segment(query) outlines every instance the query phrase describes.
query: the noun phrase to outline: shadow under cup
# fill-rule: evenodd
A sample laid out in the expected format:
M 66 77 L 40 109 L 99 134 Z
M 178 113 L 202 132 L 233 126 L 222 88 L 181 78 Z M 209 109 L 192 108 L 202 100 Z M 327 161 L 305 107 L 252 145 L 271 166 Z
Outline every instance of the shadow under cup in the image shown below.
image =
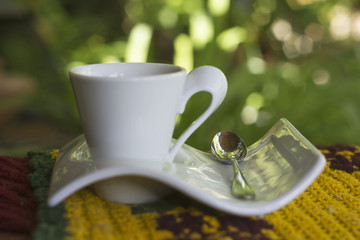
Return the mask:
M 212 113 L 220 104 L 225 96 L 227 88 L 226 79 L 220 70 L 209 66 L 201 67 L 186 76 L 186 70 L 180 67 L 168 64 L 146 63 L 113 63 L 87 65 L 74 68 L 69 73 L 84 132 L 92 159 L 98 169 L 132 165 L 141 168 L 138 162 L 158 163 L 171 162 L 184 142 Z M 95 190 L 97 194 L 106 200 L 129 203 L 149 202 L 164 196 L 171 189 L 156 181 L 138 176 L 122 176 L 101 181 L 95 184 Z M 183 112 L 187 101 L 194 94 L 200 91 L 207 91 L 211 93 L 213 98 L 209 107 L 180 137 L 175 145 L 170 150 L 170 144 L 174 129 L 177 114 Z M 214 76 L 215 72 L 219 76 Z

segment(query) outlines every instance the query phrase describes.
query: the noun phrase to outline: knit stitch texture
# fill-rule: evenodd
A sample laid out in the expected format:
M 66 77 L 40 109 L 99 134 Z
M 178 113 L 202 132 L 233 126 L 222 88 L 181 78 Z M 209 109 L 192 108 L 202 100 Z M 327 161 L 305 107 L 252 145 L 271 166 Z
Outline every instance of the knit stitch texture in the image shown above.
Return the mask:
M 47 207 L 46 202 L 49 182 L 56 152 L 51 153 L 39 152 L 30 153 L 30 162 L 33 172 L 29 175 L 38 206 L 36 229 L 32 235 L 34 239 L 130 239 L 258 239 L 360 239 L 360 146 L 335 145 L 331 146 L 317 146 L 327 159 L 327 164 L 324 171 L 306 191 L 288 205 L 279 210 L 260 218 L 252 218 L 240 217 L 228 214 L 212 209 L 177 192 L 163 199 L 153 203 L 131 205 L 107 202 L 97 197 L 90 187 L 85 188 L 73 194 L 62 203 L 54 208 Z M 3 177 L 0 173 L 0 184 L 3 184 Z M 5 201 L 0 200 L 0 205 Z

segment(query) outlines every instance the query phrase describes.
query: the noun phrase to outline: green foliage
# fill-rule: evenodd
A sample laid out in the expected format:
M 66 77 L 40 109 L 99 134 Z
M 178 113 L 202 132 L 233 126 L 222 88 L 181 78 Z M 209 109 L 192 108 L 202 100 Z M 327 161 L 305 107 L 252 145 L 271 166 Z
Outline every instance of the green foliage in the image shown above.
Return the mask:
M 188 141 L 190 145 L 208 151 L 210 141 L 216 132 L 227 129 L 237 132 L 249 145 L 265 134 L 270 127 L 282 117 L 289 119 L 313 144 L 330 144 L 335 143 L 360 144 L 358 134 L 360 130 L 360 96 L 357 92 L 360 88 L 359 45 L 360 34 L 356 24 L 359 19 L 355 0 L 342 1 L 290 0 L 286 1 L 264 0 L 243 1 L 187 0 L 175 0 L 79 1 L 61 0 L 43 1 L 20 1 L 26 9 L 34 14 L 32 25 L 42 48 L 47 49 L 54 71 L 49 71 L 47 66 L 38 67 L 34 65 L 43 61 L 42 56 L 34 52 L 39 50 L 14 34 L 9 35 L 0 42 L 5 57 L 11 57 L 15 59 L 7 59 L 9 66 L 37 75 L 42 89 L 35 103 L 44 99 L 50 99 L 44 109 L 55 118 L 74 126 L 80 126 L 67 75 L 67 71 L 72 67 L 81 64 L 115 61 L 128 61 L 134 58 L 129 51 L 135 27 L 140 23 L 145 24 L 151 32 L 149 48 L 144 50 L 146 58 L 142 61 L 172 63 L 179 64 L 174 56 L 185 52 L 185 47 L 190 48 L 192 55 L 186 55 L 183 61 L 194 67 L 205 65 L 212 65 L 222 69 L 228 79 L 229 89 L 226 99 L 217 111 Z M 196 118 L 195 113 L 199 113 L 207 107 L 210 97 L 201 93 L 191 99 L 175 131 L 176 137 Z M 174 47 L 174 43 L 181 34 L 191 40 L 189 44 L 178 49 Z M 30 55 L 22 61 L 19 57 L 26 48 Z

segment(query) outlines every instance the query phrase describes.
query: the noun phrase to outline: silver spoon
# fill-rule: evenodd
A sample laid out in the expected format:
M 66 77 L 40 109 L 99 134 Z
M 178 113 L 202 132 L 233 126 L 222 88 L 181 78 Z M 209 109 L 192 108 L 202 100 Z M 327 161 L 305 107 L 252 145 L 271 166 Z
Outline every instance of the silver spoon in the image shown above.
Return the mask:
M 243 160 L 247 155 L 247 148 L 245 144 L 241 138 L 236 134 L 230 131 L 223 131 L 216 134 L 213 139 L 211 145 L 211 151 L 213 155 L 216 159 L 222 163 L 227 164 L 232 163 L 234 174 L 232 185 L 232 191 L 233 195 L 237 197 L 242 199 L 251 200 L 255 198 L 255 193 L 249 185 L 243 175 L 240 169 L 238 161 Z

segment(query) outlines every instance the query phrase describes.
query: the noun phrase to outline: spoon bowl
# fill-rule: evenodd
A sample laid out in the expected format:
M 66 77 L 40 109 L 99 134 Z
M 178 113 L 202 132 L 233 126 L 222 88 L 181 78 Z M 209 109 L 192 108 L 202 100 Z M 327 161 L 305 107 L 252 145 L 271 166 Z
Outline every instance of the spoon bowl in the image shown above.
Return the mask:
M 224 131 L 220 132 L 215 135 L 211 144 L 211 151 L 214 157 L 219 161 L 225 164 L 232 164 L 232 159 L 237 159 L 235 160 L 240 161 L 243 159 L 247 156 L 247 148 L 244 142 L 238 135 L 233 132 L 229 131 Z

